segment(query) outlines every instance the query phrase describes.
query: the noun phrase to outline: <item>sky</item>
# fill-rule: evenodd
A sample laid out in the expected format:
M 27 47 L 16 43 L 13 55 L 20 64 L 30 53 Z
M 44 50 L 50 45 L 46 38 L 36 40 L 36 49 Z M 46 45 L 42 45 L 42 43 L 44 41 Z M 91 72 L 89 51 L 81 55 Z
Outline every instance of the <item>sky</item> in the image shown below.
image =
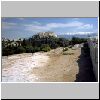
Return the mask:
M 30 18 L 32 17 L 28 18 L 21 18 L 17 17 L 13 18 L 9 18 L 5 17 L 7 18 L 2 18 L 1 21 L 2 22 L 1 27 L 2 25 L 1 29 L 2 37 L 5 38 L 12 39 L 27 38 L 33 36 L 33 35 L 38 33 L 39 32 L 45 32 L 49 31 L 54 32 L 58 35 L 74 35 L 74 36 L 79 34 L 80 35 L 90 35 L 94 33 L 97 34 L 98 32 L 98 18 Z

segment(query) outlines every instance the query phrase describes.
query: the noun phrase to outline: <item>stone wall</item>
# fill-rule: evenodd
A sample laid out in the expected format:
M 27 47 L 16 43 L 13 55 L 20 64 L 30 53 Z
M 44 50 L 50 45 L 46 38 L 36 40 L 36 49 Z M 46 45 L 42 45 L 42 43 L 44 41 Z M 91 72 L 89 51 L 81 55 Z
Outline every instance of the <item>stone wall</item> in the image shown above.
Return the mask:
M 95 40 L 93 39 L 89 39 L 88 42 L 90 50 L 90 54 L 93 66 L 93 70 L 96 77 L 97 82 L 98 80 L 98 46 L 96 38 Z

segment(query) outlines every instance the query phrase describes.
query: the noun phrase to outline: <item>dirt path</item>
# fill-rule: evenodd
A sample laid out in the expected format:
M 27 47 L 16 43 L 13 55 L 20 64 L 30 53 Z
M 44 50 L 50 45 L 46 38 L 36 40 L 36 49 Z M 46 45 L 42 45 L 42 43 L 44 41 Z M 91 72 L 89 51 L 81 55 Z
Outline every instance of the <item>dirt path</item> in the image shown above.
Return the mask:
M 2 60 L 2 81 L 5 82 L 31 82 L 36 80 L 34 79 L 38 79 L 38 77 L 30 73 L 33 68 L 35 68 L 42 67 L 46 65 L 49 59 L 48 56 L 44 55 L 46 54 L 39 53 L 35 53 L 32 55 L 33 54 L 28 54 L 22 53 L 24 54 L 19 54 L 6 57 L 3 57 Z
M 79 48 L 75 50 L 70 49 L 64 53 L 72 53 L 71 55 L 69 54 L 66 55 L 62 53 L 63 48 L 58 48 L 54 50 L 49 51 L 51 52 L 43 53 L 39 52 L 34 54 L 35 55 L 29 54 L 19 54 L 10 56 L 7 58 L 8 57 L 3 57 L 2 62 L 2 68 L 3 66 L 2 75 L 2 81 L 11 82 L 11 81 L 18 82 L 74 82 L 76 79 L 76 73 L 77 75 L 79 71 L 78 62 L 77 64 L 78 57 L 79 57 L 81 53 L 81 49 Z
M 48 65 L 44 66 L 43 68 L 41 67 L 42 68 L 37 68 L 32 70 L 32 73 L 39 76 L 39 79 L 36 81 L 49 82 L 71 82 L 75 81 L 76 77 L 76 73 L 77 74 L 79 70 L 78 63 L 76 61 L 78 60 L 78 56 L 80 56 L 80 49 L 74 50 L 70 50 L 66 52 L 69 53 L 75 53 L 71 55 L 63 55 L 62 52 L 62 48 L 58 48 L 60 49 L 53 50 L 47 53 L 47 54 L 50 58 L 50 63 L 49 61 Z

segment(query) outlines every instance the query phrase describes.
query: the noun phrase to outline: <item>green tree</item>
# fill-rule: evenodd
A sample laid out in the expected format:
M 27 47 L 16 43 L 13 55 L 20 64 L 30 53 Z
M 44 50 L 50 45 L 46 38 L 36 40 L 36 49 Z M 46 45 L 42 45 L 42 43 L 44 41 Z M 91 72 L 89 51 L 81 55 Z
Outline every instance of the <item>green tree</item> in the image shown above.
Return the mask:
M 34 52 L 34 48 L 30 45 L 29 45 L 25 47 L 26 53 L 33 53 Z
M 50 46 L 47 44 L 42 44 L 41 47 L 41 51 L 42 51 L 46 52 L 51 50 Z
M 26 51 L 24 47 L 20 46 L 19 46 L 16 51 L 16 53 L 25 53 Z

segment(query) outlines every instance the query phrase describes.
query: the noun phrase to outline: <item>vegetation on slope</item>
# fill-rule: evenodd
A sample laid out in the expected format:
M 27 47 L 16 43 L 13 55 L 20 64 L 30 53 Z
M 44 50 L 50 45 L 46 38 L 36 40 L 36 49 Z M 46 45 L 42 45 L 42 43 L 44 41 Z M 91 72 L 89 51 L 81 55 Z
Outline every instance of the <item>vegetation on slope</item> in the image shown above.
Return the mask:
M 66 47 L 73 46 L 73 45 L 82 43 L 86 42 L 86 39 L 74 37 L 73 36 L 72 40 L 70 40 L 63 38 L 59 38 L 51 36 L 47 37 L 40 38 L 38 35 L 36 35 L 32 36 L 32 37 L 28 39 L 24 39 L 22 40 L 20 39 L 16 41 L 12 40 L 14 41 L 12 41 L 8 39 L 9 40 L 2 40 L 2 55 L 5 56 L 12 55 L 12 54 L 27 53 L 32 53 L 40 51 L 42 51 L 46 52 L 52 50 L 50 49 L 54 49 L 58 47 Z M 67 51 L 67 48 L 66 49 Z

